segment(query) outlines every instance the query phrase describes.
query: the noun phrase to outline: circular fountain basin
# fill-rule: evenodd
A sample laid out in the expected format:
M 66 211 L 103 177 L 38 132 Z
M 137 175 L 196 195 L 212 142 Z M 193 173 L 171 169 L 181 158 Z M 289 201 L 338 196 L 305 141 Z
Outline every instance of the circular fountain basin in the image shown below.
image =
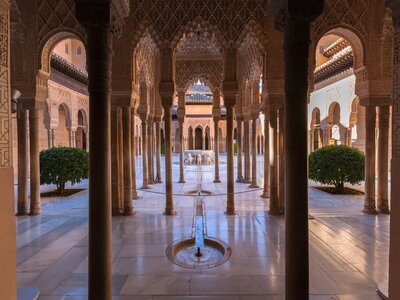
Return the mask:
M 166 253 L 167 256 L 171 262 L 182 267 L 192 269 L 206 269 L 215 267 L 224 263 L 231 257 L 231 249 L 229 245 L 222 241 L 214 238 L 206 237 L 204 239 L 204 247 L 201 251 L 201 256 L 198 256 L 198 249 L 196 246 L 194 238 L 190 239 L 177 241 L 168 246 Z

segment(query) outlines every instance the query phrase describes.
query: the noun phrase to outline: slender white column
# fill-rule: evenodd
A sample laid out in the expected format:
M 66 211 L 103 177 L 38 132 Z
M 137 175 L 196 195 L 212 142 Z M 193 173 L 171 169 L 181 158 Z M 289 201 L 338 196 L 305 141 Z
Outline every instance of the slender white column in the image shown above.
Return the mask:
M 29 115 L 30 153 L 30 196 L 31 200 L 30 205 L 30 215 L 37 215 L 41 213 L 40 188 L 40 174 L 39 151 L 39 109 L 35 107 L 29 110 Z
M 251 122 L 252 122 L 252 136 L 251 134 L 252 141 L 252 147 L 251 151 L 252 157 L 252 162 L 251 183 L 249 187 L 252 188 L 260 188 L 257 184 L 257 118 L 253 118 Z
M 214 158 L 215 172 L 214 183 L 220 183 L 219 164 L 219 127 L 218 122 L 219 124 L 219 119 L 218 117 L 214 117 Z

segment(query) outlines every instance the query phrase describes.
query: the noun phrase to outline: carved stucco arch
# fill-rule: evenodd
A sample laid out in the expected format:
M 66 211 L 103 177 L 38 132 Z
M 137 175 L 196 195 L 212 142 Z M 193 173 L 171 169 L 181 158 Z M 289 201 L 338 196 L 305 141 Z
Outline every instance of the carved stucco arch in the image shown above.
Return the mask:
M 72 110 L 67 103 L 63 102 L 59 104 L 58 109 L 58 121 L 59 123 L 59 118 L 60 110 L 62 107 L 65 113 L 66 119 L 66 128 L 69 130 L 71 130 L 72 124 L 72 117 L 71 112 Z

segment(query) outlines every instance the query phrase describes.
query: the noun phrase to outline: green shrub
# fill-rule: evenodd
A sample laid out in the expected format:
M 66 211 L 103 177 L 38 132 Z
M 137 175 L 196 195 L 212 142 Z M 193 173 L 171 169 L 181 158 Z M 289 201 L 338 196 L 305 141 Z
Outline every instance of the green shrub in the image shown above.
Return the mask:
M 88 174 L 89 162 L 88 153 L 84 150 L 76 148 L 64 147 L 58 147 L 40 151 L 40 184 L 56 184 L 58 193 L 61 195 L 65 191 L 65 182 L 71 182 L 71 184 L 79 183 L 83 179 L 88 178 Z
M 363 152 L 355 148 L 344 145 L 330 145 L 316 150 L 309 155 L 309 178 L 315 181 L 323 184 L 334 185 L 337 193 L 344 193 L 344 183 L 357 184 L 364 180 L 364 172 L 365 156 Z

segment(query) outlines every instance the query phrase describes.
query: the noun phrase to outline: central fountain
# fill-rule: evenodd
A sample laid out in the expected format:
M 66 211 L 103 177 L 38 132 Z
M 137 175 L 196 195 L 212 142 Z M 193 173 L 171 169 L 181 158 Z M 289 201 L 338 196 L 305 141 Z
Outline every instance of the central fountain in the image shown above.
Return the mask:
M 188 239 L 176 241 L 167 247 L 166 253 L 167 257 L 174 263 L 184 268 L 199 269 L 205 269 L 215 267 L 226 262 L 231 257 L 231 249 L 229 245 L 218 239 L 207 236 L 207 230 L 204 198 L 201 194 L 202 188 L 202 179 L 201 166 L 199 166 L 197 172 L 197 187 L 198 193 L 195 198 L 193 224 L 192 237 Z
M 184 161 L 185 165 L 209 165 L 214 164 L 214 157 L 215 155 L 213 150 L 185 150 L 184 153 Z

